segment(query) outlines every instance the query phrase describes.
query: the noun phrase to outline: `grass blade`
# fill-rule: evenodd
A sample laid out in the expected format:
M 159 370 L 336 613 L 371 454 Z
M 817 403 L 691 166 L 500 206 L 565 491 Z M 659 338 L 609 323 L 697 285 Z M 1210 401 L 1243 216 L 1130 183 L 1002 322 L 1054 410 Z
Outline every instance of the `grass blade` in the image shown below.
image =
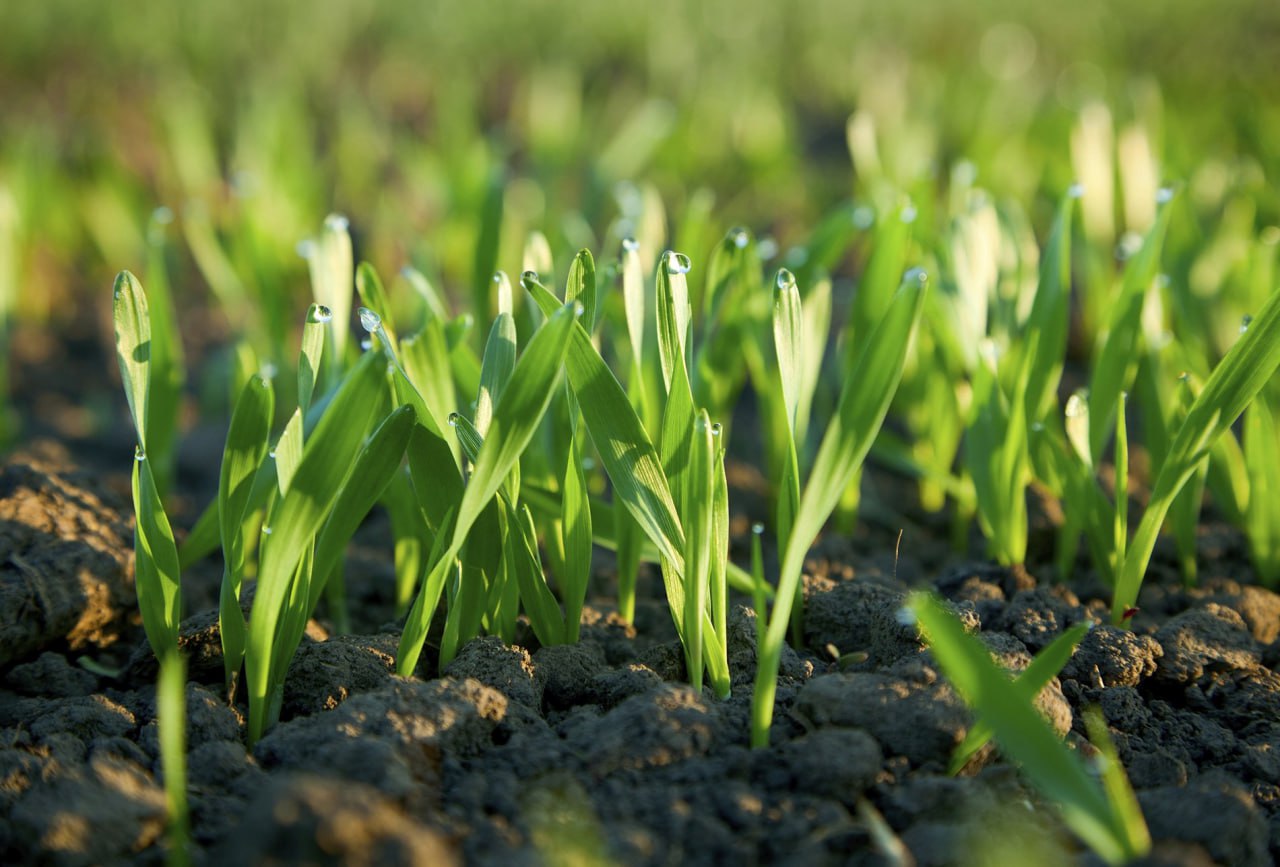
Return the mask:
M 331 572 L 340 566 L 344 550 L 365 517 L 381 497 L 386 487 L 399 470 L 414 424 L 414 410 L 402 405 L 387 416 L 360 450 L 350 475 L 343 485 L 330 514 L 318 536 L 315 548 L 315 568 L 311 584 L 307 611 L 314 610 Z
M 1155 482 L 1149 502 L 1127 551 L 1117 578 L 1112 608 L 1113 622 L 1124 622 L 1126 612 L 1134 606 L 1159 532 L 1175 497 L 1210 453 L 1215 441 L 1230 428 L 1280 367 L 1280 293 L 1272 295 L 1258 315 L 1249 322 L 1236 343 L 1216 367 L 1179 428 Z
M 570 330 L 575 327 L 579 308 L 575 305 L 566 305 L 553 312 L 535 335 L 517 364 L 508 387 L 496 407 L 492 423 L 458 507 L 450 544 L 441 559 L 433 565 L 414 605 L 402 635 L 397 658 L 397 669 L 404 677 L 415 669 L 451 563 L 458 557 L 472 526 L 513 468 L 531 439 L 549 404 L 570 343 Z
M 760 650 L 752 715 L 752 744 L 757 747 L 767 746 L 781 653 L 808 548 L 835 508 L 851 478 L 857 473 L 886 415 L 902 373 L 907 348 L 924 304 L 926 281 L 924 273 L 916 269 L 907 273 L 878 327 L 868 339 L 843 388 L 834 418 L 827 428 L 786 544 L 773 611 L 769 617 L 765 644 Z
M 255 479 L 266 455 L 274 411 L 274 393 L 269 381 L 255 375 L 243 390 L 234 408 L 222 459 L 216 515 L 224 562 L 224 572 L 220 591 L 219 624 L 228 692 L 233 695 L 235 682 L 243 661 L 246 623 L 239 602 L 247 547 L 246 526 Z
M 1092 626 L 1087 620 L 1067 629 L 1036 655 L 1026 669 L 1015 678 L 1013 684 L 1027 702 L 1032 702 L 1039 694 L 1061 671 Z M 980 718 L 969 730 L 964 740 L 954 753 L 947 774 L 955 775 L 994 735 L 990 725 Z
M 684 536 L 657 452 L 620 384 L 593 345 L 585 329 L 579 326 L 573 329 L 565 362 L 567 376 L 579 402 L 585 423 L 612 484 L 615 499 L 625 505 L 662 557 L 683 569 Z M 553 294 L 527 273 L 521 281 L 544 313 L 550 315 L 559 305 Z
M 1122 287 L 1114 303 L 1106 337 L 1092 371 L 1089 388 L 1090 423 L 1089 434 L 1090 453 L 1095 460 L 1100 457 L 1113 430 L 1115 409 L 1120 395 L 1132 381 L 1138 357 L 1137 348 L 1141 333 L 1141 316 L 1147 292 L 1156 277 L 1165 235 L 1170 221 L 1171 209 L 1167 199 L 1161 206 L 1155 223 L 1148 232 L 1138 253 L 1126 266 Z
M 268 524 L 271 531 L 262 544 L 259 576 L 247 641 L 246 671 L 250 705 L 249 740 L 256 743 L 269 723 L 267 703 L 270 691 L 284 674 L 270 665 L 276 653 L 277 630 L 294 587 L 292 580 L 332 508 L 356 458 L 376 410 L 384 398 L 385 356 L 380 352 L 367 353 L 347 376 L 303 449 L 297 464 L 297 471 L 272 508 Z M 279 449 L 276 462 L 278 471 L 281 464 Z M 289 658 L 294 648 L 287 648 Z
M 981 642 L 966 633 L 958 621 L 928 594 L 916 593 L 909 598 L 908 607 L 915 614 L 944 673 L 964 699 L 989 724 L 1006 755 L 1015 760 L 1032 783 L 1060 806 L 1064 823 L 1109 864 L 1120 864 L 1144 854 L 1150 843 L 1134 837 L 1124 819 L 1115 812 L 1104 791 L 1005 673 L 993 662 Z
M 172 530 L 156 487 L 149 460 L 140 449 L 135 461 L 132 476 L 132 490 L 136 516 L 135 533 L 135 585 L 145 633 L 153 651 L 162 660 L 167 653 L 176 652 L 181 614 L 181 596 L 180 571 L 176 546 Z
M 145 452 L 148 412 L 151 354 L 152 350 L 151 325 L 146 296 L 141 285 L 129 271 L 122 271 L 116 279 L 113 291 L 113 314 L 117 355 L 123 384 L 139 443 Z
M 187 794 L 186 751 L 186 660 L 174 649 L 161 658 L 159 677 L 156 690 L 156 713 L 158 726 L 161 763 L 168 815 L 168 839 L 169 847 L 167 863 L 171 867 L 184 867 L 190 863 L 190 822 Z

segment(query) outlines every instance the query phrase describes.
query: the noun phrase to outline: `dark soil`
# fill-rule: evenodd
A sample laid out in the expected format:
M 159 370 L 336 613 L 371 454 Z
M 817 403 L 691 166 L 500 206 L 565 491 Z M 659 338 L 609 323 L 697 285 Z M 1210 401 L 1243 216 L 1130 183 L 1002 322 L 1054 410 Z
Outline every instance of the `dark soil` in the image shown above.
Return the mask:
M 916 635 L 898 616 L 908 586 L 934 586 L 1013 672 L 1071 624 L 1108 619 L 1095 581 L 1054 584 L 982 563 L 957 562 L 925 523 L 909 527 L 895 559 L 896 534 L 863 527 L 853 538 L 829 536 L 813 550 L 806 582 L 805 646 L 784 658 L 771 747 L 748 749 L 750 695 L 755 663 L 754 612 L 738 606 L 731 623 L 732 699 L 721 701 L 684 683 L 683 657 L 664 607 L 646 602 L 633 627 L 602 606 L 588 607 L 577 646 L 508 646 L 490 637 L 468 643 L 439 677 L 430 651 L 415 679 L 392 674 L 398 630 L 390 620 L 391 579 L 385 523 L 374 516 L 347 565 L 358 635 L 330 635 L 323 621 L 314 623 L 290 670 L 282 722 L 248 752 L 243 710 L 224 701 L 215 612 L 210 607 L 219 567 L 193 571 L 184 636 L 191 677 L 187 693 L 190 804 L 196 863 L 487 864 L 1012 864 L 1095 863 L 1064 830 L 1051 807 L 989 746 L 954 778 L 944 770 L 973 720 Z M 118 481 L 78 470 L 57 447 L 40 445 L 9 458 L 0 479 L 0 862 L 69 865 L 160 862 L 165 856 L 165 817 L 154 703 L 155 667 L 141 634 L 133 598 L 130 511 Z M 1039 705 L 1058 732 L 1086 752 L 1082 710 L 1101 706 L 1157 843 L 1149 864 L 1269 865 L 1280 850 L 1280 596 L 1250 585 L 1236 538 L 1224 531 L 1199 589 L 1183 590 L 1160 551 L 1131 632 L 1097 624 Z

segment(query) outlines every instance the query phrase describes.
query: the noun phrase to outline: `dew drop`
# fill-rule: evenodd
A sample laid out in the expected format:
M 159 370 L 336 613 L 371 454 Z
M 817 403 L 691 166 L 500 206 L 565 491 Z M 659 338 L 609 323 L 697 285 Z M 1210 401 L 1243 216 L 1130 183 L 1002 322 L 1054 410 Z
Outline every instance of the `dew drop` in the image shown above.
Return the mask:
M 757 536 L 762 536 L 765 531 L 765 525 L 761 522 L 754 522 L 751 528 L 753 534 Z
M 1241 324 L 1239 330 L 1240 334 L 1245 334 L 1248 330 L 1253 320 L 1253 316 L 1245 314 L 1242 318 Z
M 1137 232 L 1127 232 L 1121 238 L 1116 247 L 1116 258 L 1121 261 L 1126 261 L 1136 254 L 1142 245 L 1142 238 Z
M 521 283 L 539 283 L 540 280 L 538 272 L 531 270 L 526 270 L 521 273 Z
M 733 242 L 735 247 L 740 250 L 745 249 L 748 245 L 750 241 L 749 233 L 742 229 L 736 229 L 733 234 Z
M 669 274 L 687 274 L 691 269 L 691 262 L 688 256 L 674 251 L 668 251 L 666 255 L 666 266 Z
M 913 204 L 908 204 L 900 211 L 900 218 L 903 223 L 912 223 L 918 218 L 918 212 L 916 208 Z
M 911 281 L 923 285 L 927 282 L 928 276 L 925 270 L 919 267 L 915 267 L 907 271 L 904 277 L 904 281 Z
M 261 532 L 265 535 L 271 535 L 273 531 L 271 527 L 264 525 Z
M 777 272 L 775 283 L 778 290 L 787 290 L 794 287 L 796 283 L 794 275 L 790 270 L 783 268 Z
M 460 416 L 457 412 L 451 412 L 449 415 L 447 420 L 449 425 L 452 427 L 456 427 L 458 424 Z
M 862 230 L 868 229 L 874 224 L 875 218 L 875 213 L 874 209 L 866 205 L 860 205 L 853 210 L 851 218 L 853 226 L 857 229 Z
M 313 240 L 307 239 L 298 242 L 295 248 L 298 255 L 305 260 L 310 261 L 316 253 L 316 245 Z
M 360 343 L 362 350 L 367 351 L 372 350 L 372 340 L 368 338 L 363 338 Z
M 574 313 L 575 317 L 581 317 L 585 312 L 585 307 L 581 301 L 576 301 L 574 305 Z
M 500 272 L 494 274 L 491 281 L 495 284 L 500 284 L 502 281 L 502 276 Z
M 1174 192 L 1173 188 L 1165 186 L 1159 189 L 1156 196 L 1157 203 L 1162 204 L 1169 202 L 1173 198 Z
M 771 238 L 764 238 L 759 241 L 756 248 L 760 259 L 765 262 L 772 259 L 778 254 L 779 248 L 777 242 Z
M 135 460 L 139 462 L 145 461 L 147 457 L 145 450 L 140 444 L 135 447 Z
M 310 321 L 316 323 L 325 323 L 331 321 L 332 317 L 332 311 L 326 305 L 314 304 L 311 309 Z
M 277 452 L 275 448 L 269 450 L 268 454 L 269 458 L 274 460 L 277 456 Z
M 622 249 L 626 252 L 638 253 L 640 248 L 639 241 L 632 237 L 626 237 L 622 239 Z
M 270 381 L 278 374 L 278 368 L 272 363 L 268 362 L 261 367 L 259 375 L 265 380 Z
M 337 214 L 332 214 L 325 218 L 324 224 L 326 229 L 333 231 L 348 231 L 350 223 L 349 220 L 345 215 Z
M 723 429 L 721 423 L 714 423 L 711 427 L 711 433 L 713 437 L 719 437 L 722 433 Z
M 1076 199 L 1082 198 L 1085 192 L 1085 186 L 1081 183 L 1078 182 L 1071 184 L 1067 191 L 1067 195 L 1071 198 Z
M 358 310 L 359 318 L 362 326 L 368 333 L 372 334 L 378 331 L 382 324 L 381 318 L 377 313 L 366 307 L 360 307 Z
M 917 616 L 914 610 L 908 607 L 904 606 L 898 609 L 895 613 L 895 619 L 900 625 L 907 626 L 913 626 L 917 624 L 918 620 Z

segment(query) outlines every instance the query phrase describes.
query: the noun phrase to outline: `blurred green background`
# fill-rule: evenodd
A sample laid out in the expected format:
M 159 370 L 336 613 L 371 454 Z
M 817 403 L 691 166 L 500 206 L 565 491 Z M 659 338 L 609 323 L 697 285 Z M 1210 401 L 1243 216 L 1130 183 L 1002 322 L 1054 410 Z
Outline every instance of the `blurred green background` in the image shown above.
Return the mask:
M 842 201 L 879 202 L 906 190 L 923 206 L 944 193 L 957 166 L 993 194 L 1019 200 L 1042 231 L 1055 197 L 1080 174 L 1081 137 L 1091 134 L 1124 165 L 1126 149 L 1144 151 L 1165 180 L 1187 183 L 1205 214 L 1226 213 L 1237 190 L 1248 196 L 1251 225 L 1277 220 L 1275 140 L 1280 140 L 1280 118 L 1272 99 L 1280 82 L 1280 3 L 1243 1 L 1146 3 L 846 2 L 652 2 L 641 4 L 373 2 L 369 0 L 229 0 L 217 3 L 45 1 L 8 3 L 0 33 L 0 317 L 62 333 L 79 317 L 105 322 L 107 289 L 119 268 L 140 270 L 159 237 L 181 307 L 198 310 L 216 297 L 223 312 L 186 338 L 199 344 L 242 329 L 236 304 L 264 304 L 267 334 L 300 319 L 308 272 L 295 247 L 332 211 L 349 216 L 358 252 L 387 275 L 412 262 L 454 297 L 464 297 L 497 266 L 517 273 L 530 230 L 545 232 L 560 267 L 577 246 L 603 248 L 649 219 L 669 243 L 699 259 L 730 225 L 743 225 L 787 250 Z M 1116 239 L 1145 219 L 1110 202 Z M 500 231 L 486 235 L 484 214 L 501 207 Z

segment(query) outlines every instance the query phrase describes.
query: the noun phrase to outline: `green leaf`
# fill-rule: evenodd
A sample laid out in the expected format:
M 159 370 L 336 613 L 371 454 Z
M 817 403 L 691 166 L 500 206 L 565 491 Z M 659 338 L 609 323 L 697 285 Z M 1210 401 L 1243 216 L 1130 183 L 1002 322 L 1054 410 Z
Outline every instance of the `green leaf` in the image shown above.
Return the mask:
M 1167 201 L 1160 206 L 1156 221 L 1148 232 L 1139 251 L 1126 267 L 1120 293 L 1113 303 L 1106 337 L 1092 371 L 1089 387 L 1090 424 L 1089 433 L 1090 454 L 1096 459 L 1101 456 L 1113 430 L 1115 408 L 1121 392 L 1127 389 L 1133 378 L 1139 354 L 1137 350 L 1141 332 L 1141 316 L 1147 292 L 1156 278 L 1165 235 L 1169 226 L 1171 209 Z
M 163 498 L 171 489 L 176 454 L 175 449 L 182 392 L 186 377 L 182 347 L 165 258 L 166 246 L 164 225 L 165 219 L 157 216 L 168 209 L 159 209 L 153 215 L 148 228 L 148 257 L 147 278 L 150 322 L 152 335 L 151 344 L 147 427 L 148 439 L 148 457 L 152 460 L 158 490 Z
M 449 417 L 449 425 L 453 430 L 465 456 L 473 466 L 478 459 L 484 438 L 472 423 L 464 416 L 459 413 L 451 413 Z
M 270 455 L 274 462 L 279 493 L 282 497 L 287 493 L 298 467 L 304 446 L 303 433 L 304 420 L 300 409 L 296 409 L 291 416 Z
M 331 572 L 340 565 L 347 544 L 400 468 L 415 421 L 414 410 L 408 406 L 401 406 L 386 417 L 363 446 L 357 456 L 351 473 L 343 485 L 330 514 L 318 536 L 315 548 L 315 565 L 308 603 L 308 611 L 314 610 Z
M 915 593 L 909 597 L 908 607 L 916 615 L 937 661 L 950 682 L 993 731 L 1005 754 L 1018 763 L 1029 781 L 1059 806 L 1064 823 L 1109 864 L 1120 864 L 1144 854 L 1150 843 L 1134 833 L 1081 763 L 1045 721 L 1025 695 L 992 660 L 979 640 L 966 634 L 960 622 L 929 594 Z
M 295 474 L 273 506 L 267 523 L 270 530 L 262 545 L 258 583 L 248 633 L 246 669 L 250 706 L 249 739 L 255 743 L 269 722 L 267 704 L 270 691 L 281 682 L 284 672 L 271 667 L 277 651 L 289 659 L 295 647 L 276 648 L 277 631 L 291 597 L 299 594 L 292 581 L 305 555 L 309 558 L 314 540 L 329 514 L 352 467 L 377 408 L 383 400 L 386 357 L 380 352 L 366 353 L 346 377 L 300 454 Z M 276 464 L 279 470 L 281 463 L 278 447 Z M 304 587 L 300 598 L 308 598 Z
M 135 535 L 135 586 L 146 635 L 154 653 L 162 659 L 169 653 L 176 652 L 181 614 L 181 590 L 178 558 L 172 530 L 158 493 L 148 459 L 140 453 L 134 464 L 132 479 L 132 490 L 136 516 Z
M 1111 613 L 1115 622 L 1123 622 L 1125 612 L 1135 604 L 1161 526 L 1175 497 L 1210 453 L 1215 441 L 1230 428 L 1268 382 L 1280 364 L 1280 294 L 1273 294 L 1224 358 L 1216 367 L 1179 428 L 1156 480 L 1147 507 L 1126 553 L 1116 584 Z
M 797 413 L 805 370 L 804 347 L 804 323 L 800 296 L 794 276 L 785 268 L 777 273 L 775 281 L 773 311 L 773 332 L 783 399 L 788 424 L 794 438 L 797 422 Z
M 168 832 L 169 848 L 166 862 L 173 867 L 185 867 L 190 864 L 190 823 L 187 794 L 186 733 L 186 663 L 180 653 L 174 650 L 162 657 L 156 691 L 156 712 L 159 735 L 160 755 L 168 815 Z
M 907 273 L 876 330 L 868 338 L 842 389 L 835 415 L 825 433 L 786 544 L 775 601 L 758 663 L 753 706 L 752 743 L 758 747 L 766 745 L 772 716 L 778 666 L 807 551 L 839 501 L 851 478 L 858 472 L 885 417 L 902 374 L 907 348 L 924 304 L 926 275 L 917 269 Z
M 1244 511 L 1246 532 L 1251 558 L 1258 575 L 1267 586 L 1274 586 L 1280 577 L 1280 505 L 1273 496 L 1267 496 L 1263 492 L 1280 490 L 1280 438 L 1274 417 L 1264 398 L 1254 401 L 1244 415 L 1243 444 L 1244 459 L 1253 490 Z
M 309 308 L 304 326 L 298 368 L 298 402 L 301 413 L 304 418 L 308 413 L 315 386 L 318 379 L 324 344 L 324 336 L 332 316 L 331 311 L 326 307 L 313 303 Z
M 907 250 L 911 240 L 912 228 L 917 216 L 916 208 L 909 203 L 904 203 L 892 213 L 883 215 L 877 228 L 872 253 L 855 293 L 848 323 L 848 332 L 852 339 L 846 345 L 847 358 L 851 361 L 857 358 L 859 342 L 869 335 L 883 317 L 890 304 L 896 284 L 905 267 Z
M 330 367 L 335 377 L 340 369 L 346 351 L 352 308 L 354 269 L 352 248 L 347 219 L 339 214 L 330 214 L 325 220 L 320 236 L 311 243 L 307 260 L 309 265 L 313 296 L 317 303 L 329 309 L 332 315 L 329 326 L 334 351 L 330 354 Z
M 506 181 L 504 172 L 500 168 L 494 170 L 489 177 L 480 214 L 477 240 L 474 254 L 473 273 L 474 300 L 473 313 L 484 321 L 488 321 L 492 315 L 490 292 L 492 286 L 491 279 L 497 268 L 505 201 Z
M 1061 671 L 1092 626 L 1091 622 L 1085 621 L 1065 630 L 1035 656 L 1025 670 L 1018 674 L 1013 683 L 1024 701 L 1032 703 L 1040 693 Z M 969 729 L 964 740 L 954 753 L 948 769 L 948 774 L 955 775 L 995 734 L 990 726 L 982 717 Z
M 397 616 L 403 616 L 411 605 L 417 582 L 426 564 L 425 557 L 430 547 L 430 533 L 418 502 L 418 498 L 408 474 L 402 472 L 394 474 L 383 493 L 383 501 L 390 519 L 394 544 L 395 594 L 395 608 Z
M 580 303 L 584 309 L 582 320 L 583 327 L 590 333 L 594 333 L 598 317 L 598 298 L 596 280 L 596 269 L 593 257 L 587 249 L 578 251 L 570 267 L 566 288 L 565 303 Z
M 685 513 L 686 547 L 684 582 L 683 640 L 690 683 L 697 690 L 701 691 L 703 680 L 703 619 L 706 612 L 709 593 L 714 523 L 713 515 L 714 479 L 712 464 L 715 447 L 711 425 L 704 409 L 697 414 L 691 433 L 689 467 L 686 477 L 687 492 Z
M 245 622 L 239 603 L 247 543 L 247 519 L 251 512 L 251 496 L 255 479 L 266 455 L 274 411 L 274 394 L 270 381 L 255 375 L 243 389 L 234 408 L 223 453 L 215 515 L 224 559 L 224 572 L 220 590 L 219 623 L 227 685 L 231 689 L 243 661 L 245 634 Z
M 587 332 L 579 325 L 573 329 L 565 362 L 567 376 L 579 402 L 585 423 L 612 484 L 615 498 L 626 506 L 660 554 L 683 571 L 684 536 L 658 455 L 624 391 L 593 345 Z M 522 282 L 544 313 L 550 315 L 559 305 L 552 293 L 526 274 Z
M 480 385 L 475 414 L 475 429 L 482 436 L 487 432 L 492 416 L 494 407 L 500 398 L 514 371 L 517 351 L 515 321 L 510 311 L 504 311 L 494 320 L 485 349 L 481 367 Z
M 1068 303 L 1070 292 L 1071 236 L 1072 217 L 1078 193 L 1074 188 L 1062 199 L 1041 260 L 1038 284 L 1026 324 L 1023 342 L 1016 351 L 1021 353 L 1017 365 L 1027 368 L 1026 406 L 1029 425 L 1042 418 L 1057 406 L 1057 390 L 1063 364 L 1069 321 Z
M 393 312 L 389 299 L 375 269 L 368 262 L 363 262 L 356 268 L 355 287 L 364 307 L 375 312 L 383 324 L 392 354 L 398 356 L 399 348 L 396 338 L 396 330 Z
M 641 366 L 644 354 L 645 314 L 645 292 L 643 280 L 643 268 L 640 261 L 637 243 L 633 240 L 623 242 L 622 265 L 622 277 L 626 323 L 634 368 L 638 370 Z
M 113 314 L 117 354 L 123 383 L 139 443 L 145 452 L 148 411 L 151 354 L 152 349 L 150 320 L 146 296 L 141 285 L 131 273 L 123 270 L 116 279 L 113 291 Z
M 573 644 L 578 641 L 581 616 L 587 592 L 592 562 L 592 538 L 591 509 L 586 477 L 576 442 L 571 442 L 564 474 L 564 487 L 561 525 L 563 529 L 564 571 L 561 577 L 562 593 L 565 605 L 565 623 L 564 642 Z
M 669 251 L 664 254 L 657 270 L 657 303 L 658 341 L 664 385 L 670 392 L 677 362 L 682 360 L 686 373 L 691 367 L 689 338 L 691 319 L 691 309 L 686 275 L 690 269 L 689 259 L 682 254 Z
M 575 305 L 566 305 L 553 313 L 535 335 L 517 364 L 508 387 L 495 409 L 493 420 L 459 504 L 451 541 L 444 555 L 429 573 L 404 629 L 398 655 L 397 666 L 402 676 L 414 671 L 444 584 L 445 572 L 461 550 L 472 526 L 513 468 L 526 447 L 546 410 L 559 377 L 569 343 L 569 330 L 576 325 Z

